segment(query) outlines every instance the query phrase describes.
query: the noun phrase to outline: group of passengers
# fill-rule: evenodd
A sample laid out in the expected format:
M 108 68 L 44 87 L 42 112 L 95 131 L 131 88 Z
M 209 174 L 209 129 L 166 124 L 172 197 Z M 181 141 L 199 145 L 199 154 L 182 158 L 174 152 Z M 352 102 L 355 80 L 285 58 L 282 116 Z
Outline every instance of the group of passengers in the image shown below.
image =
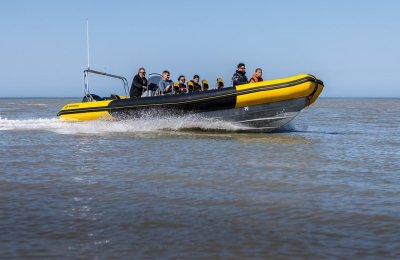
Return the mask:
M 194 78 L 187 83 L 189 84 L 186 84 L 186 81 L 185 76 L 181 75 L 178 78 L 178 83 L 179 91 L 180 93 L 195 92 L 207 90 L 203 88 L 199 83 L 200 78 L 197 74 L 192 77 Z
M 170 79 L 170 72 L 166 70 L 162 72 L 162 79 L 159 83 L 158 85 L 159 89 L 164 93 L 162 94 L 175 93 L 180 93 L 195 92 L 202 91 L 204 90 L 200 84 L 199 83 L 200 78 L 199 75 L 194 75 L 193 79 L 188 83 L 188 85 L 185 84 L 186 80 L 185 76 L 181 75 L 178 78 L 178 83 L 176 84 L 171 80 Z
M 170 72 L 165 69 L 162 73 L 162 78 L 158 85 L 158 87 L 163 94 L 170 94 L 204 91 L 208 89 L 208 83 L 203 83 L 203 86 L 199 84 L 200 78 L 198 74 L 194 75 L 192 80 L 190 80 L 187 85 L 185 76 L 181 75 L 178 78 L 178 83 L 174 83 L 170 78 Z M 262 68 L 257 68 L 249 81 L 246 76 L 246 68 L 244 63 L 240 63 L 237 65 L 237 69 L 232 78 L 232 85 L 235 86 L 250 83 L 260 82 L 263 81 L 262 76 Z M 145 69 L 142 67 L 138 69 L 138 74 L 134 76 L 131 87 L 130 92 L 130 97 L 141 97 L 143 93 L 147 88 L 148 81 L 145 77 L 146 73 Z M 217 78 L 217 88 L 223 87 L 223 83 L 221 78 Z
M 262 70 L 261 68 L 257 68 L 249 81 L 247 78 L 246 73 L 246 68 L 244 63 L 240 63 L 237 65 L 237 69 L 232 78 L 232 85 L 235 86 L 250 83 L 254 83 L 263 81 L 262 74 Z

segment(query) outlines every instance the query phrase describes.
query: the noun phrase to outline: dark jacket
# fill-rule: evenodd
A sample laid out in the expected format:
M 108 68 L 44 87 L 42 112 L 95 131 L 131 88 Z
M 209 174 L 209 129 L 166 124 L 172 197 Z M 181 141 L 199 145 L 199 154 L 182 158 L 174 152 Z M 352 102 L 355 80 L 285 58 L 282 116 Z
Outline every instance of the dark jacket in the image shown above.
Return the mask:
M 147 86 L 147 80 L 145 77 L 141 78 L 138 73 L 133 79 L 130 91 L 130 97 L 139 97 L 142 95 L 144 88 L 148 87 Z
M 193 80 L 189 80 L 193 83 L 194 90 L 193 91 L 195 92 L 202 91 L 201 85 L 197 83 L 196 84 Z
M 240 85 L 248 83 L 248 80 L 245 74 L 245 72 L 244 72 L 237 70 L 234 74 L 232 78 L 232 82 L 233 86 Z
M 180 92 L 185 93 L 187 92 L 186 85 L 182 83 L 179 83 L 179 86 Z

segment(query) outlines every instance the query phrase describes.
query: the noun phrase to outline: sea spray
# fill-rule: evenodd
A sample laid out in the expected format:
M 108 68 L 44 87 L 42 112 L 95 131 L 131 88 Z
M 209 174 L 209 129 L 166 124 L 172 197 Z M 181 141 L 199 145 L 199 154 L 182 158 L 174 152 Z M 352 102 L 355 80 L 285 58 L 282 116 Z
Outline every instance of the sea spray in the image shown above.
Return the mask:
M 145 116 L 135 119 L 116 121 L 104 121 L 100 120 L 96 121 L 74 122 L 63 121 L 57 118 L 38 118 L 18 120 L 12 120 L 5 118 L 0 118 L 0 130 L 14 130 L 18 131 L 35 130 L 49 131 L 61 134 L 96 134 L 119 133 L 140 133 L 166 131 L 200 130 L 223 131 L 240 131 L 241 127 L 232 123 L 216 119 L 202 117 L 198 115 L 186 115 L 180 116 L 151 117 Z

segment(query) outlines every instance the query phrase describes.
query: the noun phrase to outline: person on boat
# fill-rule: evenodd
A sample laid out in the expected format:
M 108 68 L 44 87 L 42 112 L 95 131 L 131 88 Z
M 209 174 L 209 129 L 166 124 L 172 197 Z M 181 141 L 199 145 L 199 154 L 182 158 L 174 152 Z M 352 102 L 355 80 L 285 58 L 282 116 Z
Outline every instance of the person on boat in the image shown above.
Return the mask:
M 254 83 L 263 81 L 262 74 L 262 70 L 261 68 L 257 68 L 255 71 L 255 72 L 249 82 L 250 83 Z
M 191 81 L 193 84 L 193 91 L 195 92 L 202 91 L 202 88 L 200 84 L 199 83 L 200 78 L 199 75 L 195 74 L 197 75 L 194 75 L 192 80 Z
M 181 93 L 186 93 L 187 91 L 186 85 L 185 82 L 185 76 L 181 75 L 178 78 L 179 89 Z
M 132 84 L 130 90 L 130 96 L 131 98 L 135 97 L 141 97 L 142 94 L 145 88 L 146 90 L 147 86 L 147 80 L 145 76 L 146 74 L 145 70 L 142 66 L 138 71 L 138 74 L 135 75 L 132 81 Z
M 166 70 L 165 69 L 162 73 L 162 79 L 159 83 L 158 86 L 160 89 L 164 94 L 171 93 L 172 91 L 173 86 L 173 82 L 174 81 L 170 80 L 170 72 Z
M 245 74 L 246 74 L 246 70 L 245 65 L 244 63 L 240 63 L 237 65 L 237 69 L 232 78 L 232 82 L 233 86 L 241 85 L 244 84 L 248 83 L 248 80 Z

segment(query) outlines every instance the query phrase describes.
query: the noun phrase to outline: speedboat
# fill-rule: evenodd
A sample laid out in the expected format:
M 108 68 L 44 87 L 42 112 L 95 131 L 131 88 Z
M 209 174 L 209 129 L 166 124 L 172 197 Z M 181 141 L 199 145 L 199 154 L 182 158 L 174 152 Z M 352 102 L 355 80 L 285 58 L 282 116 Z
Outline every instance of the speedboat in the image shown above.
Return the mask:
M 148 79 L 148 88 L 140 98 L 129 98 L 129 88 L 127 78 L 89 69 L 84 71 L 85 95 L 82 102 L 67 104 L 59 111 L 58 115 L 62 120 L 75 121 L 100 120 L 124 120 L 152 116 L 197 114 L 202 117 L 231 122 L 239 126 L 246 131 L 269 132 L 278 129 L 291 121 L 300 111 L 314 103 L 322 92 L 324 85 L 321 80 L 310 74 L 302 74 L 286 78 L 267 80 L 261 82 L 244 84 L 232 87 L 221 87 L 221 78 L 218 82 L 219 88 L 197 92 L 163 94 L 157 87 L 162 75 L 151 73 Z M 89 73 L 97 74 L 122 80 L 124 84 L 125 95 L 119 95 L 113 94 L 108 97 L 100 97 L 90 92 L 87 78 Z

